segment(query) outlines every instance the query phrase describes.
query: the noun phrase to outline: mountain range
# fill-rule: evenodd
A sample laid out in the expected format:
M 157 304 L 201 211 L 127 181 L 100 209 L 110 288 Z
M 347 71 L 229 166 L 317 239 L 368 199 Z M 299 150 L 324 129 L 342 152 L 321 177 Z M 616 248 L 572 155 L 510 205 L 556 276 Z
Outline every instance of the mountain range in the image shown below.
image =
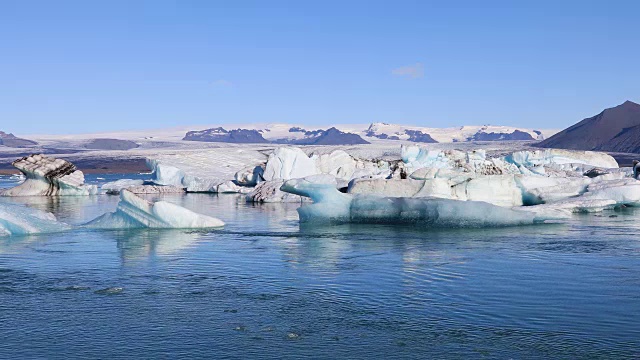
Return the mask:
M 372 123 L 368 127 L 353 125 L 339 125 L 325 129 L 308 130 L 299 126 L 283 124 L 251 125 L 232 130 L 219 127 L 196 131 L 188 131 L 183 140 L 194 141 L 240 143 L 269 143 L 303 145 L 348 145 L 363 144 L 383 140 L 389 141 L 400 140 L 423 143 L 484 141 L 513 141 L 526 140 L 531 141 L 545 139 L 542 131 L 536 130 L 487 125 L 483 126 L 465 126 L 454 128 L 434 128 L 403 126 L 385 123 Z
M 15 148 L 32 146 L 33 145 L 38 145 L 35 141 L 19 138 L 10 133 L 6 133 L 0 130 L 0 144 L 9 147 L 15 147 Z

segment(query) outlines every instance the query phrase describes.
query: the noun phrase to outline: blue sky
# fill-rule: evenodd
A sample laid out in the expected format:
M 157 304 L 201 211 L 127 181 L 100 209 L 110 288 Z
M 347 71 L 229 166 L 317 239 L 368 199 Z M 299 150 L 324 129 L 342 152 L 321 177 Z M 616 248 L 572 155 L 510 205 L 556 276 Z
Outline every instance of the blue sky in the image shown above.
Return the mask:
M 18 133 L 75 133 L 109 130 L 155 128 L 188 125 L 263 122 L 289 122 L 317 126 L 335 123 L 366 123 L 376 121 L 441 127 L 474 124 L 512 125 L 539 128 L 561 128 L 629 99 L 640 103 L 640 1 L 355 1 L 54 1 L 0 0 L 0 130 Z

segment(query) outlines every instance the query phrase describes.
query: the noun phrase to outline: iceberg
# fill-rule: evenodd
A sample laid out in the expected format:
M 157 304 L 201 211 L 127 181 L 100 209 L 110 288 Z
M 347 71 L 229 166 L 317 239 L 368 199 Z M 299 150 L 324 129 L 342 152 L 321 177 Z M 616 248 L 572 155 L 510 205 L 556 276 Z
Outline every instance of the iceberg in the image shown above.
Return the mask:
M 57 221 L 54 215 L 50 213 L 20 205 L 4 203 L 0 203 L 0 236 L 13 236 L 45 233 L 62 232 L 70 229 L 71 227 L 64 223 Z
M 419 146 L 403 146 L 401 148 L 401 159 L 412 172 L 422 168 L 451 169 L 461 172 L 470 172 L 485 175 L 516 174 L 520 172 L 516 166 L 508 163 L 500 158 L 487 158 L 485 150 L 475 150 L 467 152 L 456 150 L 434 150 Z
M 324 174 L 332 175 L 339 180 L 348 181 L 355 178 L 368 176 L 387 177 L 391 176 L 391 167 L 388 161 L 381 161 L 356 159 L 343 150 L 335 150 L 325 153 L 319 152 L 308 156 L 304 151 L 299 148 L 282 147 L 275 149 L 273 153 L 269 156 L 263 176 L 265 180 L 286 180 L 305 177 L 313 175 Z
M 423 180 L 413 179 L 356 179 L 351 182 L 347 192 L 351 194 L 372 194 L 389 197 L 431 197 L 467 201 L 481 201 L 504 207 L 518 206 L 523 205 L 523 197 L 522 192 L 517 183 L 515 175 L 490 175 L 477 177 L 460 175 L 454 178 L 428 178 Z
M 482 175 L 518 174 L 529 175 L 545 175 L 549 172 L 563 176 L 570 175 L 580 175 L 594 167 L 605 169 L 619 168 L 614 158 L 607 154 L 598 152 L 555 149 L 550 149 L 530 151 L 518 151 L 502 157 L 487 157 L 485 150 L 478 150 L 465 152 L 458 150 L 438 150 L 412 145 L 401 147 L 401 158 L 410 170 L 416 171 L 422 168 L 448 169 L 460 172 L 467 172 Z
M 523 166 L 528 168 L 532 168 L 552 164 L 562 165 L 567 164 L 579 164 L 602 168 L 618 168 L 618 163 L 613 157 L 605 153 L 588 151 L 569 150 L 559 149 L 544 149 L 546 150 L 524 151 L 518 151 L 504 157 L 507 162 L 515 165 L 519 167 Z
M 251 166 L 236 172 L 234 177 L 235 183 L 242 186 L 256 186 L 260 181 L 264 181 L 264 176 L 263 178 L 264 170 L 263 166 Z
M 84 174 L 80 171 L 71 163 L 61 159 L 57 159 L 38 154 L 34 154 L 14 161 L 12 165 L 22 172 L 26 178 L 23 183 L 13 188 L 2 191 L 0 194 L 4 196 L 52 196 L 75 195 L 89 195 L 98 194 L 97 186 L 93 185 L 86 185 L 84 182 Z
M 107 213 L 88 223 L 84 226 L 91 228 L 111 229 L 148 228 L 158 228 L 162 229 L 177 228 L 215 228 L 224 226 L 224 222 L 216 218 L 194 212 L 185 208 L 169 202 L 164 201 L 150 202 L 136 195 L 128 190 L 123 190 L 120 195 L 120 201 L 114 213 Z
M 320 173 L 315 160 L 308 157 L 306 153 L 299 148 L 280 147 L 274 150 L 269 156 L 263 176 L 265 180 L 285 180 L 304 177 Z
M 616 201 L 617 205 L 634 206 L 640 206 L 640 181 L 633 179 L 622 179 L 618 180 L 605 181 L 597 183 L 591 184 L 587 187 L 587 192 L 582 196 L 589 199 L 603 199 Z
M 479 201 L 463 201 L 447 199 L 431 198 L 386 197 L 360 194 L 347 194 L 339 192 L 332 184 L 326 184 L 309 178 L 287 180 L 280 189 L 283 191 L 311 198 L 314 203 L 298 208 L 300 223 L 374 223 L 409 224 L 425 227 L 493 227 L 523 225 L 541 223 L 550 220 L 556 220 L 568 218 L 566 213 L 557 211 L 523 211 L 502 207 Z
M 185 192 L 184 188 L 177 186 L 172 186 L 166 185 L 168 186 L 152 185 L 139 185 L 125 188 L 130 192 L 136 194 L 154 194 L 177 193 L 183 193 Z
M 122 179 L 115 181 L 106 183 L 101 186 L 101 190 L 106 192 L 108 194 L 113 195 L 117 195 L 124 189 L 136 186 L 140 186 L 144 184 L 144 180 L 126 179 Z

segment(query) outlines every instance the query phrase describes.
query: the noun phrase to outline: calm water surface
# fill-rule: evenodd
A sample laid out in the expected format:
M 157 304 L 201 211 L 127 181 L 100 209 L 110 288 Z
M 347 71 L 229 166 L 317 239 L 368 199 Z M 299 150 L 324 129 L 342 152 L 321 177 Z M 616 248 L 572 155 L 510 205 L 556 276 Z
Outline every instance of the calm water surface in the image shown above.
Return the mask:
M 246 205 L 237 195 L 165 195 L 164 199 L 225 220 L 228 226 L 218 231 L 80 231 L 27 237 L 0 238 L 0 359 L 32 358 L 274 358 L 505 358 L 640 358 L 640 211 L 627 210 L 595 215 L 576 216 L 570 223 L 487 230 L 418 230 L 407 227 L 367 226 L 299 227 L 295 204 Z M 104 195 L 91 197 L 21 198 L 1 199 L 53 212 L 60 220 L 78 225 L 116 207 L 117 197 Z M 10 186 L 15 180 L 0 176 L 0 186 Z M 90 176 L 89 182 L 109 181 L 113 178 Z

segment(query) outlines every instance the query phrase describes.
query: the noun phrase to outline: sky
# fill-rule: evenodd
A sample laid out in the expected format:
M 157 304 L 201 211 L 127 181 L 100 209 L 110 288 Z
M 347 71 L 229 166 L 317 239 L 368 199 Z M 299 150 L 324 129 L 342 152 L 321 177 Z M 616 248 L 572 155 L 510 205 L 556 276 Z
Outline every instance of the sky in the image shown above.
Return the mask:
M 313 126 L 381 122 L 433 127 L 491 124 L 538 128 L 562 128 L 628 100 L 640 102 L 640 1 L 328 1 L 164 1 L 160 0 L 58 1 L 0 0 L 0 130 L 21 134 L 60 134 L 212 124 L 285 122 Z

